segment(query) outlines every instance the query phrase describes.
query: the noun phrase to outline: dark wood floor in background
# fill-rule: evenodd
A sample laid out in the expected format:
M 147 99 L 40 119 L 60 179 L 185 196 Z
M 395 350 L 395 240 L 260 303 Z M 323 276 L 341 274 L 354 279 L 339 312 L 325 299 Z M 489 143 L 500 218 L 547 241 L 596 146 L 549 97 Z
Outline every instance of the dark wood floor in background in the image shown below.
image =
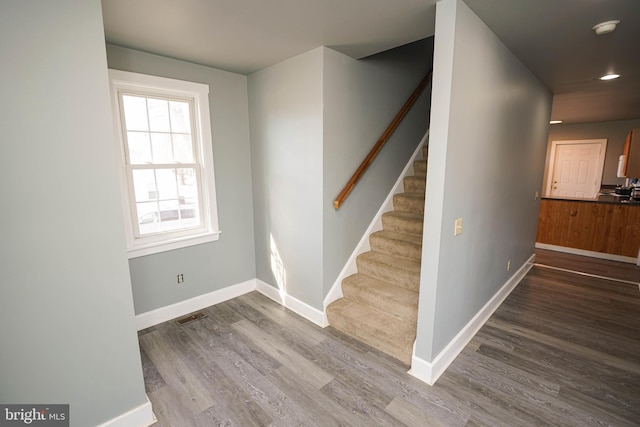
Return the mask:
M 640 267 L 634 264 L 583 256 L 549 250 L 535 249 L 535 262 L 560 268 L 571 270 L 607 277 L 617 280 L 633 282 L 637 284 L 640 283 Z
M 255 292 L 204 310 L 209 317 L 181 326 L 171 321 L 139 332 L 146 388 L 158 420 L 157 426 L 423 426 L 534 426 L 547 425 L 588 426 L 593 425 L 638 426 L 640 422 L 640 294 L 637 286 L 534 267 L 432 388 L 407 374 L 405 366 L 330 328 L 321 329 Z

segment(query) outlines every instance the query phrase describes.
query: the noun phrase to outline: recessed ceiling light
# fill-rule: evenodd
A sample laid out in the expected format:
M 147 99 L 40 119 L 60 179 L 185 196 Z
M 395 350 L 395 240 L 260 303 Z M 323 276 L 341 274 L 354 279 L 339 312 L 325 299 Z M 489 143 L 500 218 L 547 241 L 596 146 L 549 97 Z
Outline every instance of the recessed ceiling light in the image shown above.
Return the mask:
M 612 73 L 604 75 L 601 78 L 600 76 L 600 80 L 605 80 L 603 81 L 610 80 L 616 79 L 620 77 L 620 75 Z
M 562 120 L 552 120 L 551 119 L 550 124 L 561 124 L 562 122 Z
M 616 26 L 621 22 L 618 20 L 612 20 L 608 21 L 602 22 L 596 25 L 592 28 L 595 31 L 596 35 L 600 35 L 607 34 L 613 32 L 616 28 Z

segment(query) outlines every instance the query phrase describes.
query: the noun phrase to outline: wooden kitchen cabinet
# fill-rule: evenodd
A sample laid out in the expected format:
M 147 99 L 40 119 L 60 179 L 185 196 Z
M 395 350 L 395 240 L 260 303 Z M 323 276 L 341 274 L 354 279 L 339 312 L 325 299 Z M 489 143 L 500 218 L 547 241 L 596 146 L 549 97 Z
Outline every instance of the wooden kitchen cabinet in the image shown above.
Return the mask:
M 626 156 L 625 176 L 628 178 L 640 178 L 640 129 L 632 129 L 629 133 L 626 139 L 623 152 Z
M 541 201 L 536 241 L 539 243 L 637 258 L 640 245 L 640 206 L 617 203 L 601 203 L 593 201 L 577 201 L 558 199 L 542 199 Z

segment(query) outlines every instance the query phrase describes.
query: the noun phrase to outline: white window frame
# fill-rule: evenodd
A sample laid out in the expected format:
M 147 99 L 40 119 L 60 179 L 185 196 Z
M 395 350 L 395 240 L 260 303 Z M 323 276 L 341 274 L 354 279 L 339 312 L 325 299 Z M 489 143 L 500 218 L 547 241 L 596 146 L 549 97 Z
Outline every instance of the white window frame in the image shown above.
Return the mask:
M 121 195 L 127 243 L 128 258 L 134 258 L 218 240 L 220 233 L 218 225 L 211 129 L 209 107 L 209 85 L 118 70 L 109 69 L 113 122 L 118 155 L 118 165 Z M 119 93 L 137 94 L 148 96 L 187 98 L 193 100 L 195 131 L 193 137 L 193 142 L 196 148 L 196 161 L 200 166 L 200 170 L 195 174 L 200 177 L 198 184 L 201 200 L 199 200 L 202 223 L 202 227 L 186 230 L 177 230 L 145 236 L 136 237 L 134 220 L 137 222 L 133 186 L 128 177 L 126 160 L 123 119 Z

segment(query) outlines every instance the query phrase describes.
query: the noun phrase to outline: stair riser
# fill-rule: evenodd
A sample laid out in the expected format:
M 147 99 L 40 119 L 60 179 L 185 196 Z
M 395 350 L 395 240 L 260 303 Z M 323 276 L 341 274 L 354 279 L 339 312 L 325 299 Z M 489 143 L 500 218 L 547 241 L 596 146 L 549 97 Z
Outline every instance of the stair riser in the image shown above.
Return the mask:
M 427 165 L 427 161 L 425 160 L 415 160 L 413 165 L 414 175 L 419 176 L 426 176 Z
M 388 216 L 382 215 L 382 221 L 383 229 L 390 231 L 393 231 L 401 233 L 422 235 L 423 227 L 423 222 L 421 219 L 407 218 L 401 218 L 393 216 Z
M 425 193 L 426 185 L 426 181 L 425 177 L 410 176 L 404 178 L 403 182 L 404 186 L 404 191 L 407 192 Z
M 389 282 L 417 292 L 419 291 L 419 286 L 420 278 L 419 271 L 409 271 L 384 264 L 370 262 L 359 257 L 356 261 L 358 272 L 380 280 Z
M 365 343 L 384 352 L 406 364 L 407 366 L 411 364 L 412 345 L 401 346 L 396 343 L 390 343 L 381 339 L 379 331 L 373 329 L 369 331 L 366 327 L 366 323 L 361 325 L 360 328 L 354 328 L 353 323 L 344 317 L 339 315 L 335 315 L 328 308 L 327 313 L 328 320 L 331 326 L 346 334 L 356 338 Z
M 416 261 L 420 261 L 422 252 L 421 244 L 405 241 L 383 238 L 373 234 L 370 237 L 370 245 L 372 250 L 384 253 L 389 255 L 408 258 Z
M 409 212 L 422 214 L 424 211 L 424 205 L 425 201 L 424 198 L 417 198 L 408 196 L 404 193 L 400 193 L 393 196 L 393 202 L 394 210 L 400 212 Z
M 375 293 L 371 292 L 364 292 L 358 287 L 352 286 L 348 283 L 343 283 L 342 287 L 344 297 L 348 298 L 363 304 L 371 306 L 388 314 L 401 321 L 408 322 L 415 322 L 417 318 L 417 301 L 418 295 L 416 292 L 416 301 L 415 305 L 407 306 Z

